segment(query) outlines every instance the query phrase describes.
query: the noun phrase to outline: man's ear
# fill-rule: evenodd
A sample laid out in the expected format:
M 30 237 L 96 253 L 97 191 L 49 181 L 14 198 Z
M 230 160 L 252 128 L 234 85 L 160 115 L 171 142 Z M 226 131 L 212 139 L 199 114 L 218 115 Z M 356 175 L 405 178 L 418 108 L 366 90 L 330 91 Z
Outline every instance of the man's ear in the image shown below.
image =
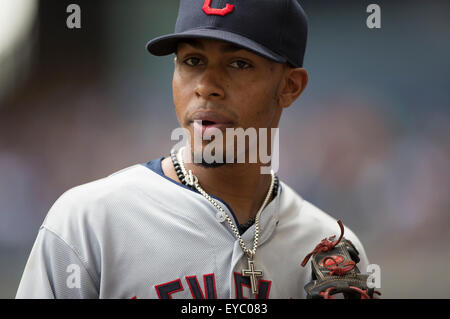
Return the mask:
M 284 77 L 282 85 L 280 86 L 280 90 L 278 100 L 279 106 L 283 108 L 287 108 L 288 107 L 297 100 L 297 99 L 302 93 L 307 86 L 309 77 L 307 71 L 303 68 L 294 68 L 287 66 L 284 72 Z

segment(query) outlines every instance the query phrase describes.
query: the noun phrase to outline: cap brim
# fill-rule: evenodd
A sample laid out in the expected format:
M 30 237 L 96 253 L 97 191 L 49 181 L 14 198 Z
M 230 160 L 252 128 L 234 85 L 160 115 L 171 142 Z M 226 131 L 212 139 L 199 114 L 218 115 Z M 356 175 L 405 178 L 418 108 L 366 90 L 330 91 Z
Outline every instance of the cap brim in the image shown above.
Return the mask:
M 240 35 L 230 32 L 214 29 L 196 29 L 180 33 L 167 35 L 156 38 L 147 43 L 147 50 L 152 54 L 158 56 L 164 56 L 176 52 L 177 44 L 180 40 L 194 38 L 203 38 L 219 40 L 231 43 L 242 47 L 257 54 L 279 63 L 283 63 L 287 62 L 287 59 L 252 40 Z

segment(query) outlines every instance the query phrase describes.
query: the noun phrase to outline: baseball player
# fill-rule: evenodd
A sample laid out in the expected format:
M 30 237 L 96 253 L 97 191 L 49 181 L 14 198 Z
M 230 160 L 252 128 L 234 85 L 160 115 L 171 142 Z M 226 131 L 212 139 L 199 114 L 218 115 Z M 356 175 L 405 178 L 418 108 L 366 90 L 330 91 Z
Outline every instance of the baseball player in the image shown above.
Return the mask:
M 167 154 L 146 164 L 135 165 L 96 181 L 76 187 L 66 192 L 55 202 L 41 226 L 24 271 L 16 298 L 158 298 L 162 299 L 277 298 L 306 298 L 304 287 L 311 280 L 311 268 L 299 264 L 323 237 L 339 233 L 336 220 L 301 197 L 274 174 L 260 174 L 261 163 L 195 163 L 192 158 L 197 150 L 190 139 L 186 145 Z M 146 45 L 150 53 L 159 56 L 175 53 L 173 84 L 174 105 L 180 125 L 193 136 L 227 128 L 277 128 L 283 110 L 291 105 L 305 89 L 308 79 L 303 63 L 307 37 L 307 20 L 298 0 L 181 0 L 175 33 L 154 39 Z M 365 270 L 368 262 L 363 246 L 353 232 L 345 226 L 345 234 L 360 253 L 360 269 Z M 211 141 L 203 141 L 203 147 Z

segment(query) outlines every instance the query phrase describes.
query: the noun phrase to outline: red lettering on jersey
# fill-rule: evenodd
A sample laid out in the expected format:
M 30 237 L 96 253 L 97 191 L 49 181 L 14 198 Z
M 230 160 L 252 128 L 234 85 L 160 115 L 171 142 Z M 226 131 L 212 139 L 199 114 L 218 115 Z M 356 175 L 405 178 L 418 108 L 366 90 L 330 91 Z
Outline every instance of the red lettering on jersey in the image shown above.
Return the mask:
M 205 0 L 202 10 L 208 15 L 215 15 L 224 16 L 232 12 L 233 12 L 235 6 L 234 5 L 226 4 L 225 8 L 220 9 L 212 8 L 211 9 L 211 4 L 212 0 Z
M 243 287 L 247 287 L 249 291 L 251 288 L 250 281 L 249 277 L 244 276 L 240 273 L 234 272 L 235 294 L 235 299 L 249 299 L 244 296 L 243 291 Z M 272 282 L 267 280 L 259 279 L 258 282 L 258 292 L 255 297 L 258 299 L 269 299 L 270 290 Z
M 215 284 L 215 280 L 214 273 L 210 273 L 212 274 L 207 274 L 203 275 L 204 288 L 205 294 L 202 290 L 198 281 L 197 276 L 186 276 L 186 280 L 190 289 L 193 299 L 217 299 L 217 293 Z
M 258 294 L 255 295 L 256 299 L 269 299 L 269 297 L 271 285 L 272 282 L 267 280 L 259 279 L 258 284 Z
M 155 288 L 158 295 L 159 299 L 172 299 L 172 294 L 184 290 L 183 286 L 180 279 L 178 279 L 169 282 L 157 285 L 155 285 Z
M 217 293 L 214 273 L 213 273 L 203 275 L 203 283 L 204 289 L 202 289 L 198 280 L 197 276 L 186 276 L 185 279 L 189 287 L 193 299 L 217 299 Z M 160 284 L 154 286 L 159 299 L 172 299 L 172 294 L 183 291 L 184 289 L 181 280 L 177 279 L 172 281 Z M 250 293 L 250 279 L 240 273 L 234 272 L 234 279 L 236 299 L 247 299 L 243 292 L 245 286 Z M 258 291 L 256 295 L 256 299 L 269 299 L 272 281 L 268 280 L 258 279 Z M 137 297 L 135 296 L 130 299 L 137 299 Z

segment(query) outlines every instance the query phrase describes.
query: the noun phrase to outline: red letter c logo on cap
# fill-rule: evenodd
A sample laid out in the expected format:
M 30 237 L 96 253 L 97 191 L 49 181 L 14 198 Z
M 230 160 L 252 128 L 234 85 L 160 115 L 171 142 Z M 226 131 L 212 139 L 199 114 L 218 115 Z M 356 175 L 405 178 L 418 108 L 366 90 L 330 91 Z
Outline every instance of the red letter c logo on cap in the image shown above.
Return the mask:
M 205 0 L 202 10 L 208 15 L 215 15 L 224 16 L 230 13 L 234 10 L 234 5 L 226 4 L 226 7 L 222 9 L 211 8 L 211 4 L 212 0 Z

